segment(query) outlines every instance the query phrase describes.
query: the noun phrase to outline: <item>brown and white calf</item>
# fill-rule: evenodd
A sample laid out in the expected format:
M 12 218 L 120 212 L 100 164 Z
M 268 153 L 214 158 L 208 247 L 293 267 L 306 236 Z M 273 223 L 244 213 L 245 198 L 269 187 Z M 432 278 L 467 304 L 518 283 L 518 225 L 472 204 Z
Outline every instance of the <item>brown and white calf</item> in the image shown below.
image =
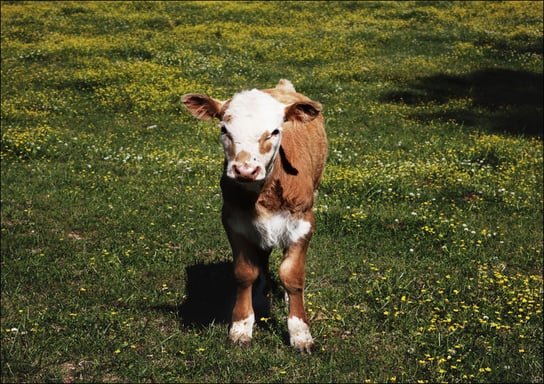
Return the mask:
M 298 93 L 289 80 L 281 80 L 274 89 L 254 90 L 239 92 L 229 100 L 222 102 L 202 94 L 188 94 L 183 96 L 183 103 L 194 116 L 201 119 L 218 118 L 225 153 L 224 170 L 220 183 L 223 197 L 222 220 L 233 252 L 235 277 L 237 285 L 236 299 L 229 331 L 229 340 L 246 347 L 251 340 L 255 319 L 252 303 L 252 286 L 258 277 L 261 270 L 267 274 L 269 255 L 274 247 L 283 248 L 284 258 L 279 269 L 280 280 L 287 293 L 289 312 L 287 322 L 291 345 L 303 352 L 310 352 L 313 344 L 303 300 L 306 252 L 315 227 L 313 207 L 316 191 L 320 182 L 327 156 L 327 142 L 321 110 L 321 105 Z

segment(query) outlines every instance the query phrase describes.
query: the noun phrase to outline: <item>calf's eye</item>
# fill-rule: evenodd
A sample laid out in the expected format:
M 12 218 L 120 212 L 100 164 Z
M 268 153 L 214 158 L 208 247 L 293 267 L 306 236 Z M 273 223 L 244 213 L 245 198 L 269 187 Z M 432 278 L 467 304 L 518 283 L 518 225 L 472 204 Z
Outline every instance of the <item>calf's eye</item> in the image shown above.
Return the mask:
M 278 129 L 274 129 L 276 130 L 272 131 L 271 136 L 270 134 L 271 138 L 273 136 L 277 136 L 280 132 L 280 130 Z

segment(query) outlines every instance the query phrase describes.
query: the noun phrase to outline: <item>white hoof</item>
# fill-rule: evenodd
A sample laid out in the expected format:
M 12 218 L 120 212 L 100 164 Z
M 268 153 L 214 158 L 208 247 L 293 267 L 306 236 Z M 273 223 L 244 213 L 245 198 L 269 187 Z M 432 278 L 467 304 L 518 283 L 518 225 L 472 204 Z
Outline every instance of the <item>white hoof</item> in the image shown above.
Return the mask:
M 233 322 L 230 328 L 229 333 L 229 339 L 232 343 L 237 344 L 244 347 L 248 346 L 252 338 L 252 332 L 253 326 L 255 321 L 254 314 L 252 314 L 245 319 Z
M 288 327 L 290 338 L 290 345 L 302 352 L 306 352 L 310 354 L 314 344 L 312 337 L 310 333 L 309 326 L 304 321 L 297 317 L 289 317 L 288 320 Z

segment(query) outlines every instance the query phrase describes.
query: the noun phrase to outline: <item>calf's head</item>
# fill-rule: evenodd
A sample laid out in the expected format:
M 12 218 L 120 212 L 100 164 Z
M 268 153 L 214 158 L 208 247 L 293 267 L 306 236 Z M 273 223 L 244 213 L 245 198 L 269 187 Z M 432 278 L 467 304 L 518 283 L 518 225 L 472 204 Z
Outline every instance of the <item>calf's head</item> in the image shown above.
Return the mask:
M 214 118 L 220 119 L 219 125 L 225 153 L 225 175 L 230 178 L 243 183 L 263 181 L 272 170 L 274 162 L 280 148 L 283 128 L 285 122 L 308 122 L 314 119 L 320 114 L 321 104 L 308 100 L 287 105 L 281 103 L 265 91 L 253 89 L 235 94 L 231 99 L 223 102 L 201 94 L 188 94 L 183 96 L 182 101 L 186 108 L 197 118 L 207 120 Z

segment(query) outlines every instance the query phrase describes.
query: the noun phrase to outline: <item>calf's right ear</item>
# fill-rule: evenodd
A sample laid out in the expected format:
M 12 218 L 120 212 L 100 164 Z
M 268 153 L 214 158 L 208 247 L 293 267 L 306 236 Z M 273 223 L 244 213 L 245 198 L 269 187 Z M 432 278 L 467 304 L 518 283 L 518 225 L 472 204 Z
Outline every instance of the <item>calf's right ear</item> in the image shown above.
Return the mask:
M 200 94 L 187 94 L 182 97 L 182 102 L 188 110 L 194 117 L 205 120 L 209 120 L 215 117 L 221 118 L 221 111 L 223 103 L 208 96 Z

